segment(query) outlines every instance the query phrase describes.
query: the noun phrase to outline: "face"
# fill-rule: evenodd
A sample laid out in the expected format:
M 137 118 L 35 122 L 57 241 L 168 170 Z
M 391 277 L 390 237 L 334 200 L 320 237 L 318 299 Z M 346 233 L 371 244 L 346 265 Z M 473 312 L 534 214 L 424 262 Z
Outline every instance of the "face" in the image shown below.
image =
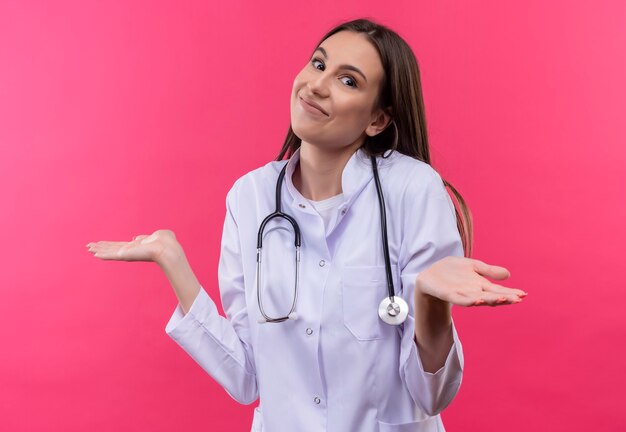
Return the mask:
M 390 119 L 382 110 L 374 110 L 374 104 L 379 92 L 384 72 L 379 56 L 374 46 L 361 35 L 350 31 L 341 31 L 324 40 L 310 57 L 307 63 L 295 78 L 291 95 L 291 125 L 294 132 L 303 142 L 329 150 L 340 150 L 349 147 L 359 147 L 367 135 L 375 135 L 384 129 Z M 310 106 L 305 100 L 320 106 L 323 112 Z

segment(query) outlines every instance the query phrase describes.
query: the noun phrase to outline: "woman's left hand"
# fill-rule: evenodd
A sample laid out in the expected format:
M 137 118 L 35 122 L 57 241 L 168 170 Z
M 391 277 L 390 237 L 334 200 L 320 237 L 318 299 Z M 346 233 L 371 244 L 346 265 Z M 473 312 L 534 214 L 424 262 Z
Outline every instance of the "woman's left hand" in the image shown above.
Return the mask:
M 484 276 L 497 280 L 507 279 L 511 274 L 506 268 L 488 264 L 476 259 L 454 256 L 449 256 L 438 261 L 418 275 L 415 288 L 415 300 L 421 295 L 431 296 L 450 303 L 462 306 L 474 306 L 485 305 L 494 306 L 520 303 L 527 293 L 519 289 L 509 288 L 490 282 Z

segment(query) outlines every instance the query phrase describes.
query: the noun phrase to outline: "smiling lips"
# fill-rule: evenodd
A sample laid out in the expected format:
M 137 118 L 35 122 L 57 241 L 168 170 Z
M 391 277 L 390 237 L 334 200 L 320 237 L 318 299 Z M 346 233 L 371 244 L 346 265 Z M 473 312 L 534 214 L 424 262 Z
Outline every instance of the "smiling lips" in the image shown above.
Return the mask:
M 301 102 L 305 108 L 310 107 L 327 116 L 329 115 L 323 110 L 321 106 L 314 102 L 301 97 L 300 96 Z

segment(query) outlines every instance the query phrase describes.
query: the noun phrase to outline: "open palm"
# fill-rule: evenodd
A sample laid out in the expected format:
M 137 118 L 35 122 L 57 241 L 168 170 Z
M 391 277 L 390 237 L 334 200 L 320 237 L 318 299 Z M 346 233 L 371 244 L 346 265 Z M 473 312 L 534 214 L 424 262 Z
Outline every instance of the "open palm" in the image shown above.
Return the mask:
M 426 294 L 460 306 L 496 306 L 520 303 L 527 293 L 519 289 L 506 287 L 489 281 L 487 277 L 498 280 L 505 280 L 511 275 L 507 268 L 487 264 L 482 261 L 466 257 L 448 256 L 438 261 L 417 277 L 415 295 Z
M 175 235 L 171 230 L 161 229 L 149 235 L 139 235 L 134 237 L 132 241 L 101 241 L 88 243 L 86 246 L 91 253 L 96 257 L 105 260 L 136 261 L 151 261 L 158 262 L 164 251 L 167 245 L 175 241 Z

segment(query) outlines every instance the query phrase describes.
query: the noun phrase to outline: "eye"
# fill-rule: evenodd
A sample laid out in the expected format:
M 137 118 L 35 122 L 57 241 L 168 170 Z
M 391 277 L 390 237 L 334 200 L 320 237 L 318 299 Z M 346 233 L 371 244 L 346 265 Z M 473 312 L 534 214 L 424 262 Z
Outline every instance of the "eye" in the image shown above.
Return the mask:
M 348 78 L 353 85 L 348 85 L 349 87 L 356 88 L 358 87 L 357 82 L 351 75 L 346 75 L 341 78 Z M 311 61 L 311 63 L 315 69 L 322 70 L 324 70 L 316 67 L 315 63 L 318 62 L 323 65 L 323 62 L 318 58 L 313 58 Z
M 311 65 L 312 63 L 313 67 L 317 69 L 317 67 L 315 67 L 315 62 L 319 62 L 323 64 L 318 58 L 314 58 L 311 61 Z
M 355 85 L 349 85 L 349 87 L 353 87 L 355 88 L 357 87 L 356 82 L 352 77 L 348 75 L 349 76 L 345 76 L 341 78 L 346 78 L 350 80 Z

